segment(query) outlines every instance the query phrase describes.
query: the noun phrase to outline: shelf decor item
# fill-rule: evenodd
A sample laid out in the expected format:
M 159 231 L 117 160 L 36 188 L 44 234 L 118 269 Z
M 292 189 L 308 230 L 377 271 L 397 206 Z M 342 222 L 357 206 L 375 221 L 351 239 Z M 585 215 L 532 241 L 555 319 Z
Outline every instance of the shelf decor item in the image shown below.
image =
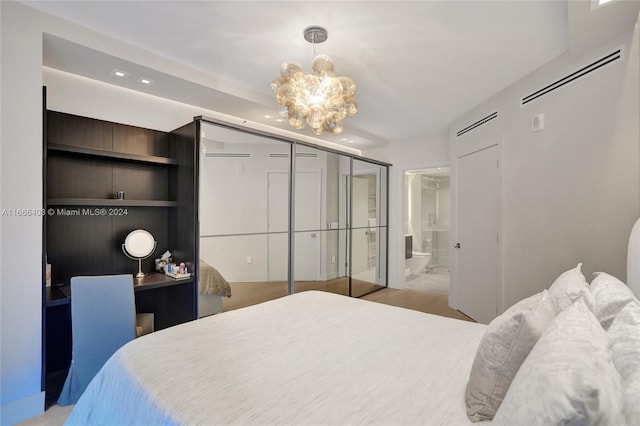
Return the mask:
M 136 229 L 128 234 L 122 246 L 123 253 L 132 260 L 138 260 L 138 273 L 136 274 L 136 278 L 144 278 L 145 275 L 142 271 L 141 264 L 141 260 L 148 258 L 155 251 L 157 243 L 151 233 L 143 229 Z

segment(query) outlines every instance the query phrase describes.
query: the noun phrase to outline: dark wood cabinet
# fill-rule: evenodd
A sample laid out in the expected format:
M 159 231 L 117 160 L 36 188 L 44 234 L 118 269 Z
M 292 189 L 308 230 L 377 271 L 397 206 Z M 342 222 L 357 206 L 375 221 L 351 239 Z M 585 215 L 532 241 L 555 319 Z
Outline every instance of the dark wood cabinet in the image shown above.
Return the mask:
M 120 247 L 130 231 L 141 228 L 149 231 L 157 242 L 157 248 L 151 257 L 142 261 L 143 272 L 151 274 L 146 279 L 150 285 L 135 285 L 137 312 L 154 312 L 156 330 L 197 318 L 198 239 L 197 214 L 197 164 L 198 148 L 195 141 L 200 121 L 194 121 L 172 132 L 164 132 L 47 110 L 45 114 L 44 163 L 44 190 L 46 214 L 44 220 L 44 257 L 51 266 L 52 286 L 68 286 L 72 276 L 137 273 L 137 262 L 125 256 Z M 71 358 L 69 308 L 64 297 L 53 298 L 51 289 L 43 288 L 45 311 L 43 367 L 47 377 L 64 376 L 59 370 L 68 368 Z M 170 250 L 176 262 L 185 262 L 193 274 L 191 278 L 178 280 L 154 274 L 154 258 L 159 258 L 165 250 Z M 58 397 L 53 388 L 46 398 Z M 51 384 L 43 382 L 43 388 L 49 391 Z M 116 198 L 119 191 L 124 192 L 124 199 Z

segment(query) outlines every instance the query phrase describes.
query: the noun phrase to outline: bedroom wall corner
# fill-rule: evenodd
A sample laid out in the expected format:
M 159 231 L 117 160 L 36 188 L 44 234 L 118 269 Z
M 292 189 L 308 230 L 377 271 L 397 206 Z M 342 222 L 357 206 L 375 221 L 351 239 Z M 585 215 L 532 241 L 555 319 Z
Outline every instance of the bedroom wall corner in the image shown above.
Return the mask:
M 1 59 L 1 135 L 2 145 L 0 191 L 2 237 L 1 241 L 0 278 L 0 425 L 11 424 L 41 413 L 44 409 L 44 397 L 41 391 L 42 317 L 42 216 L 37 214 L 21 215 L 17 211 L 36 212 L 42 208 L 42 36 L 39 30 L 40 16 L 24 5 L 11 1 L 4 1 L 0 3 Z

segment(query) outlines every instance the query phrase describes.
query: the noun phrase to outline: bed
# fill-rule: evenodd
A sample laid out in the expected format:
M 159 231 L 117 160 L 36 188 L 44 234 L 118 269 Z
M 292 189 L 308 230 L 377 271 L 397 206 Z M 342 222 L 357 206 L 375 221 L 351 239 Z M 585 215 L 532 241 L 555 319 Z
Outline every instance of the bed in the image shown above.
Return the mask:
M 147 335 L 124 346 L 105 364 L 71 412 L 65 424 L 72 425 L 185 425 L 250 424 L 266 425 L 419 424 L 427 425 L 510 424 L 640 424 L 640 408 L 634 408 L 640 394 L 640 304 L 627 285 L 604 272 L 587 284 L 579 265 L 563 273 L 545 290 L 514 305 L 487 326 L 318 291 L 303 292 L 249 307 L 215 315 Z

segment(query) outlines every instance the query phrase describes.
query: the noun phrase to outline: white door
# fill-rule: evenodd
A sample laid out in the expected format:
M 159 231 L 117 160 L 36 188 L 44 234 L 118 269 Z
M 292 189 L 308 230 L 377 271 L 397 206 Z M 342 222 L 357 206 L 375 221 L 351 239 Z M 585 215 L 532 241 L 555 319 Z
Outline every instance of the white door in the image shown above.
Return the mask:
M 319 243 L 320 239 L 318 234 L 320 211 L 318 200 L 319 191 L 318 187 L 319 177 L 316 171 L 305 172 L 296 172 L 295 193 L 296 204 L 295 209 L 295 227 L 299 230 L 311 230 L 307 232 L 295 232 L 294 248 L 295 280 L 316 280 L 319 263 Z M 282 232 L 277 234 L 268 234 L 268 248 L 269 264 L 268 277 L 270 281 L 287 281 L 288 267 L 288 195 L 289 174 L 282 172 L 268 172 L 268 226 L 269 232 Z
M 320 259 L 320 236 L 318 231 L 320 227 L 319 174 L 315 171 L 297 171 L 296 175 L 295 188 L 295 217 L 294 222 L 296 230 L 294 244 L 295 251 L 294 256 L 294 280 L 299 281 L 317 281 Z
M 268 276 L 268 281 L 286 281 L 288 272 L 288 208 L 289 198 L 288 193 L 289 177 L 288 173 L 280 172 L 268 172 L 268 179 Z
M 457 242 L 460 246 L 456 248 L 457 258 L 457 283 L 458 309 L 478 322 L 487 324 L 497 315 L 499 280 L 499 190 L 498 145 L 487 148 L 458 158 L 457 211 Z
M 368 209 L 369 183 L 368 179 L 363 177 L 353 176 L 352 183 L 353 187 L 352 212 L 352 265 L 351 274 L 354 276 L 367 270 L 368 268 L 368 257 L 369 253 L 368 234 L 369 230 Z

